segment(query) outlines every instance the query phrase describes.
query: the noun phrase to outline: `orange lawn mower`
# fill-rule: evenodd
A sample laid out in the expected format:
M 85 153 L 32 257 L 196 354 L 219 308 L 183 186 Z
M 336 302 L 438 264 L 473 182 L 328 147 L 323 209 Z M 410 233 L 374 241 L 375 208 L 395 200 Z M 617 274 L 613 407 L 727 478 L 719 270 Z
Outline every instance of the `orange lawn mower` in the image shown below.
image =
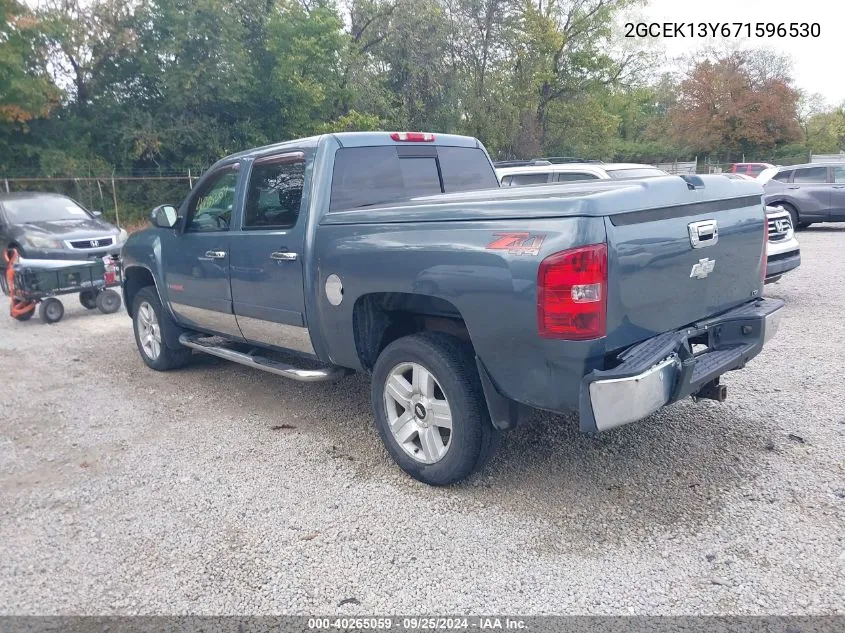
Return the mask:
M 110 288 L 119 285 L 119 261 L 111 256 L 102 259 L 86 260 L 24 260 L 14 248 L 3 251 L 5 266 L 2 288 L 5 294 L 10 296 L 10 316 L 19 321 L 27 321 L 33 316 L 37 307 L 40 318 L 47 323 L 57 323 L 64 315 L 64 306 L 57 296 L 78 293 L 81 304 L 88 309 L 96 309 L 105 314 L 115 313 L 121 306 L 121 295 Z

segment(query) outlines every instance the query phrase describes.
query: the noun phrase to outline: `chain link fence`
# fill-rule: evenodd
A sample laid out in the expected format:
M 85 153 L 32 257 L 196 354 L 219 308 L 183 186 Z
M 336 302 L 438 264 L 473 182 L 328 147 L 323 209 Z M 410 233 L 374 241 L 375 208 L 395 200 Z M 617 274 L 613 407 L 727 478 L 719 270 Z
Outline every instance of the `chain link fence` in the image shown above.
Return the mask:
M 23 192 L 47 192 L 63 194 L 77 201 L 90 210 L 101 211 L 108 220 L 122 227 L 132 227 L 144 223 L 152 208 L 161 204 L 179 204 L 192 188 L 201 172 L 188 170 L 182 172 L 170 172 L 146 175 L 114 175 L 73 177 L 69 176 L 55 177 L 36 176 L 26 177 L 5 177 L 0 174 L 0 190 L 8 193 Z

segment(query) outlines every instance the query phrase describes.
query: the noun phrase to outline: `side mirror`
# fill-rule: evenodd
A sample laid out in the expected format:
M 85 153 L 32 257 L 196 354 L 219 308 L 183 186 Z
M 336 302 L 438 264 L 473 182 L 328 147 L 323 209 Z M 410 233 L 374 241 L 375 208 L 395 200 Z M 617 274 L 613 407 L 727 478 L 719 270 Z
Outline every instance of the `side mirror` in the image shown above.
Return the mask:
M 91 213 L 94 218 L 98 218 L 102 217 L 103 214 L 102 211 L 91 211 Z
M 151 220 L 153 225 L 160 228 L 173 228 L 176 224 L 178 220 L 177 209 L 171 205 L 162 205 L 153 209 L 151 216 Z

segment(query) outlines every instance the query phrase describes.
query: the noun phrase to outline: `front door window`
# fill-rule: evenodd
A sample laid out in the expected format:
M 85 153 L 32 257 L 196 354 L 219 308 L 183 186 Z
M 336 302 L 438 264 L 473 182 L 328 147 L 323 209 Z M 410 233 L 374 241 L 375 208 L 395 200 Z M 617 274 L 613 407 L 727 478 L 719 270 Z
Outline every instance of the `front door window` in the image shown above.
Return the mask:
M 228 231 L 231 223 L 238 173 L 235 167 L 229 167 L 211 176 L 193 198 L 188 207 L 185 232 L 195 233 Z

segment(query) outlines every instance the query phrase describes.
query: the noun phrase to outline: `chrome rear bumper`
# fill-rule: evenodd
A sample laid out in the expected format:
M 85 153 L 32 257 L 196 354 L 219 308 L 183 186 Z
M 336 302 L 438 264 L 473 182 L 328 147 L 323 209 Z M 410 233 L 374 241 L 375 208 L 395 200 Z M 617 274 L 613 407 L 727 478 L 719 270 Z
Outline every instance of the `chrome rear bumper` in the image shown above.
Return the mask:
M 593 372 L 583 379 L 581 397 L 581 429 L 590 432 L 603 431 L 645 418 L 667 404 L 696 393 L 705 385 L 729 371 L 741 368 L 762 349 L 763 345 L 776 334 L 782 314 L 783 301 L 774 299 L 761 299 L 678 331 L 665 333 L 636 345 L 619 356 L 621 363 L 612 370 Z M 697 355 L 693 354 L 690 340 L 706 338 L 708 351 Z

